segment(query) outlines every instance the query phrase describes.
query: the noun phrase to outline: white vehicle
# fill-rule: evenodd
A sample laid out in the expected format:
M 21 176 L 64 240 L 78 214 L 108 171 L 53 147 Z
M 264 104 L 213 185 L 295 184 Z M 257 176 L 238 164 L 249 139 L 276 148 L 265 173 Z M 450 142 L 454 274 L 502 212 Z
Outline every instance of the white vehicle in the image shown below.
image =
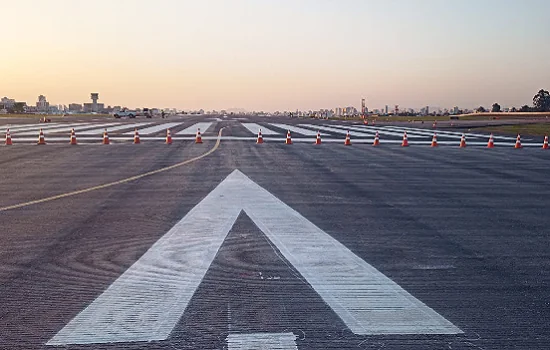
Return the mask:
M 114 111 L 113 116 L 116 118 L 126 117 L 131 118 L 135 118 L 138 113 L 136 111 L 126 110 L 123 110 L 115 112 Z

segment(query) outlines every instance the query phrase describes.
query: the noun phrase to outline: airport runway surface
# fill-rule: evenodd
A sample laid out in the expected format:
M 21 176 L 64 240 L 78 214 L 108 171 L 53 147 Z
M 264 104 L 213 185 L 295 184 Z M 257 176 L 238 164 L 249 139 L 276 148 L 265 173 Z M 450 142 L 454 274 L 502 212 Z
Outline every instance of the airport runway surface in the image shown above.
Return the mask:
M 548 294 L 550 278 L 549 152 L 534 147 L 517 150 L 512 148 L 400 147 L 394 143 L 376 148 L 366 144 L 323 143 L 320 147 L 303 141 L 287 146 L 280 142 L 222 141 L 207 139 L 201 146 L 191 142 L 96 145 L 18 145 L 0 148 L 0 163 L 4 173 L 0 186 L 0 349 L 248 349 L 259 343 L 267 349 L 546 349 L 550 339 L 550 308 Z M 241 125 L 220 122 L 211 131 L 242 137 Z M 118 181 L 159 170 L 153 174 L 128 181 Z M 205 157 L 183 164 L 211 150 Z M 58 195 L 89 190 L 64 197 Z M 43 202 L 24 205 L 43 198 Z

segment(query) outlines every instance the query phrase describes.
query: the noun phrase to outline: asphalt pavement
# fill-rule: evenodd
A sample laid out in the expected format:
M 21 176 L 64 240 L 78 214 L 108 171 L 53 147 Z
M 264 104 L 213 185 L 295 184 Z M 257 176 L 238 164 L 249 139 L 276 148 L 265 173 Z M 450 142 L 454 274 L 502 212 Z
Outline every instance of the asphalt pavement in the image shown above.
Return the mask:
M 215 140 L 206 140 L 200 145 L 183 140 L 170 145 L 156 143 L 71 146 L 60 144 L 38 146 L 27 144 L 0 148 L 0 163 L 4 173 L 0 186 L 0 208 L 89 188 L 96 190 L 0 212 L 0 349 L 245 349 L 241 338 L 263 342 L 261 334 L 279 340 L 276 349 L 547 349 L 550 339 L 550 277 L 549 152 L 538 148 L 503 148 L 413 147 L 328 144 L 266 142 L 259 146 L 253 141 L 223 141 L 212 154 L 179 167 L 104 188 L 97 187 L 192 159 L 215 147 Z M 117 329 L 116 320 L 104 334 L 85 335 L 98 342 L 82 341 L 72 321 L 87 308 L 97 320 L 106 295 L 117 302 L 118 285 L 174 228 L 173 236 L 190 237 L 185 223 L 201 240 L 178 241 L 169 255 L 150 273 L 128 283 L 139 283 L 135 293 L 141 295 L 152 289 L 159 276 L 170 275 L 173 283 L 181 273 L 200 277 L 175 325 L 158 327 L 170 331 L 165 339 L 111 343 L 99 341 Z M 357 302 L 337 298 L 348 290 L 333 290 L 337 304 L 319 288 L 332 291 L 330 284 L 338 285 L 346 278 L 362 278 L 366 267 L 388 293 L 398 291 L 420 310 L 432 312 L 457 330 L 442 332 L 422 326 L 420 318 L 400 319 L 399 313 L 384 313 L 382 321 L 390 325 L 381 332 L 378 324 L 359 323 L 364 328 L 358 331 L 347 316 L 359 312 L 378 320 L 382 307 L 398 309 L 383 293 L 369 299 L 373 309 L 357 309 L 361 299 L 375 292 L 358 288 Z M 211 226 L 236 206 L 237 212 L 216 250 L 210 244 Z M 232 121 L 219 121 L 210 132 L 243 137 L 243 129 Z M 191 259 L 207 262 L 204 275 L 182 263 L 190 246 L 196 247 Z M 128 333 L 138 336 L 140 325 L 151 321 L 137 314 Z M 325 237 L 336 251 L 316 249 L 316 237 Z M 276 223 L 263 227 L 257 211 L 278 218 Z M 223 189 L 222 181 L 236 189 L 247 184 L 241 196 Z M 296 227 L 302 218 L 313 225 L 310 232 Z M 283 224 L 288 217 L 287 233 L 274 231 Z M 351 255 L 359 265 L 341 265 Z M 154 292 L 163 306 L 164 290 Z M 233 180 L 237 169 L 246 177 Z M 340 277 L 331 266 L 342 266 Z M 407 332 L 394 325 L 411 326 Z M 206 210 L 202 216 L 191 217 L 200 210 Z M 180 264 L 167 264 L 175 258 Z M 211 261 L 203 257 L 213 253 Z M 73 337 L 61 337 L 67 331 Z

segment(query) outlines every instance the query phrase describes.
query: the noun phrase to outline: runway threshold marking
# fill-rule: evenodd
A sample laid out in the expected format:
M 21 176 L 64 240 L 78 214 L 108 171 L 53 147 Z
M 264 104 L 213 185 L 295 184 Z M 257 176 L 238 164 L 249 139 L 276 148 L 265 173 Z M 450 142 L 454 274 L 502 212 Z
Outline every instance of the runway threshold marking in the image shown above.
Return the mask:
M 242 210 L 279 250 L 284 257 L 303 277 L 311 287 L 340 318 L 353 333 L 361 335 L 400 334 L 459 334 L 461 330 L 355 254 L 342 244 L 238 170 L 234 171 L 193 208 L 99 296 L 78 314 L 46 344 L 53 345 L 111 343 L 166 340 L 182 316 Z
M 115 186 L 133 181 L 180 167 L 201 159 L 213 153 L 220 146 L 223 128 L 219 132 L 216 142 L 213 148 L 199 156 L 187 160 L 173 165 L 127 178 L 113 182 L 88 188 L 65 193 L 40 199 L 12 205 L 0 208 L 0 212 L 3 212 L 11 210 L 52 201 L 78 195 Z

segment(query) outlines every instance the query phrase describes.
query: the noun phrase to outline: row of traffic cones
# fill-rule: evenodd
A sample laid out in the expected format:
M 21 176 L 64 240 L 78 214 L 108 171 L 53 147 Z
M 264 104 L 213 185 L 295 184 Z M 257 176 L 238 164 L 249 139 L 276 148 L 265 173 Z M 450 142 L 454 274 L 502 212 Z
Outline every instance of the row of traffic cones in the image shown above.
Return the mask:
M 37 144 L 40 145 L 46 145 L 44 133 L 42 129 L 40 129 Z M 76 145 L 78 144 L 75 131 L 73 127 L 70 136 L 70 145 Z M 5 145 L 13 145 L 11 134 L 9 129 L 7 129 L 5 139 Z M 110 142 L 108 134 L 107 129 L 105 129 L 102 139 L 102 144 L 108 145 Z M 172 144 L 173 140 L 171 134 L 170 129 L 167 129 L 165 144 Z M 135 129 L 133 141 L 134 144 L 141 144 L 139 133 L 137 129 Z M 202 144 L 202 137 L 199 129 L 198 129 L 195 140 L 195 143 Z
M 401 145 L 403 147 L 409 147 L 408 138 L 405 130 L 403 137 Z M 466 138 L 464 134 L 462 134 L 460 141 L 459 148 L 466 148 Z M 379 146 L 380 144 L 379 132 L 377 130 L 374 139 L 373 146 Z M 437 137 L 437 133 L 434 133 L 430 147 L 438 147 Z M 493 134 L 491 134 L 488 141 L 487 148 L 494 148 L 494 139 Z M 289 145 L 292 144 L 291 133 L 289 129 L 286 137 L 285 144 Z M 350 132 L 348 131 L 345 138 L 344 145 L 351 146 Z M 544 139 L 543 145 L 542 149 L 549 149 L 549 144 L 548 135 L 546 135 Z M 514 148 L 515 147 L 517 149 L 522 148 L 520 135 L 518 134 Z M 263 144 L 263 138 L 262 133 L 260 128 L 257 139 L 257 144 Z M 318 131 L 315 141 L 314 145 L 319 145 L 322 143 L 321 139 L 321 135 Z

